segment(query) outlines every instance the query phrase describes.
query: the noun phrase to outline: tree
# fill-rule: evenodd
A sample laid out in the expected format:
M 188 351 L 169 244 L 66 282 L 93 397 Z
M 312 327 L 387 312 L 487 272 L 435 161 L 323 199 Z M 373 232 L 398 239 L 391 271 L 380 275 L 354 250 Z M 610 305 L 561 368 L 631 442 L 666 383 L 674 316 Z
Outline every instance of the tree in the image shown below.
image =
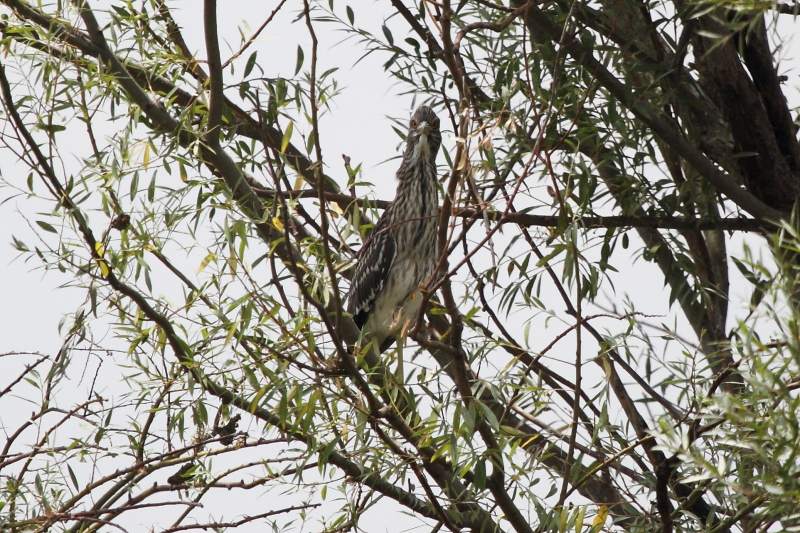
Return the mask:
M 65 327 L 64 347 L 55 355 L 5 354 L 25 367 L 4 379 L 0 398 L 22 397 L 36 405 L 32 419 L 3 425 L 8 439 L 0 457 L 4 531 L 148 529 L 230 529 L 269 522 L 275 527 L 344 532 L 404 511 L 412 518 L 379 527 L 466 531 L 766 531 L 799 527 L 800 506 L 798 230 L 792 213 L 800 190 L 800 147 L 779 60 L 781 18 L 797 16 L 798 5 L 763 2 L 593 2 L 391 1 L 380 33 L 359 25 L 359 9 L 337 2 L 278 3 L 257 30 L 225 52 L 214 0 L 203 2 L 203 52 L 192 53 L 171 1 L 120 2 L 103 9 L 82 0 L 44 4 L 5 0 L 0 85 L 5 112 L 5 148 L 30 167 L 28 179 L 4 175 L 5 196 L 47 203 L 47 213 L 30 222 L 40 232 L 37 244 L 13 240 L 21 255 L 72 275 L 86 299 Z M 425 294 L 425 315 L 402 342 L 379 357 L 357 346 L 359 333 L 342 306 L 353 255 L 384 203 L 363 197 L 365 175 L 345 157 L 346 175 L 321 155 L 320 113 L 342 120 L 329 105 L 340 89 L 336 69 L 321 72 L 321 61 L 344 61 L 318 44 L 320 27 L 340 29 L 363 54 L 379 54 L 402 89 L 434 107 L 454 134 L 441 171 L 440 261 Z M 290 8 L 308 43 L 297 50 L 295 75 L 278 77 L 253 49 L 260 32 Z M 627 295 L 626 285 L 641 271 L 667 290 Z M 109 399 L 95 392 L 103 379 L 122 380 Z M 671 316 L 651 316 L 656 293 Z M 745 234 L 747 246 L 734 252 L 730 238 Z M 112 333 L 101 341 L 93 335 L 104 326 Z M 749 303 L 730 298 L 748 289 Z M 767 247 L 769 260 L 749 252 Z

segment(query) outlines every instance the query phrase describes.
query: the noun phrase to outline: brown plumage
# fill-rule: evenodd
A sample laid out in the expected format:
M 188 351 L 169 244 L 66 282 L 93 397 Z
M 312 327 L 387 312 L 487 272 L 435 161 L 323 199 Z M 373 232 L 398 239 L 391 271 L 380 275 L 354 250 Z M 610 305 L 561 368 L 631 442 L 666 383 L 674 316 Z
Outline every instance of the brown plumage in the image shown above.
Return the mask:
M 441 143 L 438 118 L 430 107 L 420 106 L 412 116 L 402 161 L 397 173 L 398 184 L 395 198 L 376 224 L 359 253 L 347 301 L 347 310 L 352 316 L 357 326 L 365 332 L 365 341 L 370 341 L 381 352 L 388 348 L 405 324 L 416 317 L 422 300 L 419 290 L 420 284 L 427 282 L 434 270 L 437 259 L 438 191 L 435 160 Z

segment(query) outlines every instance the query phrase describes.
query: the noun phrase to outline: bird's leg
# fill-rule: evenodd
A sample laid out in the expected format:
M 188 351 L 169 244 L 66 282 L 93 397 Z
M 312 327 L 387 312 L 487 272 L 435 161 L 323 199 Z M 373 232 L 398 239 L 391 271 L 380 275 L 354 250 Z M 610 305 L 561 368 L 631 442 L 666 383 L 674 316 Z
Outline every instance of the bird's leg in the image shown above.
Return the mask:
M 402 307 L 399 307 L 395 310 L 392 322 L 391 330 L 395 332 L 394 337 L 397 347 L 395 351 L 395 356 L 398 362 L 396 371 L 394 373 L 396 382 L 401 385 L 404 384 L 404 380 L 403 359 L 402 355 L 406 337 L 409 328 L 410 320 L 408 316 Z M 412 299 L 415 297 L 412 294 Z
M 415 317 L 410 317 L 404 314 L 404 319 L 397 340 L 397 356 L 398 360 L 397 371 L 397 376 L 398 380 L 401 384 L 405 384 L 404 361 L 403 352 L 411 325 Z

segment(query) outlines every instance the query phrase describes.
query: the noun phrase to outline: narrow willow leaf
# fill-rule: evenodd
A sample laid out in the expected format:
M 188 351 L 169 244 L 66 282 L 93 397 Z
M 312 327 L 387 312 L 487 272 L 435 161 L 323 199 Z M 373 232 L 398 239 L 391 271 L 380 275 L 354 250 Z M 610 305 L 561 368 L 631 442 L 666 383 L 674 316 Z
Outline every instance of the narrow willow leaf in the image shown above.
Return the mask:
M 248 77 L 252 71 L 254 66 L 256 63 L 257 56 L 257 52 L 253 52 L 248 59 L 244 72 L 243 77 Z
M 289 122 L 289 123 L 283 135 L 281 143 L 280 151 L 282 154 L 285 153 L 290 141 L 293 131 L 293 122 Z
M 143 156 L 143 166 L 146 170 L 149 166 L 150 160 L 150 144 L 147 142 L 144 143 Z
M 206 257 L 202 260 L 198 268 L 197 272 L 198 274 L 202 272 L 208 265 L 211 261 L 215 259 L 215 255 L 211 252 L 209 252 Z
M 46 231 L 53 233 L 57 233 L 57 231 L 53 226 L 46 222 L 42 221 L 36 221 L 37 225 L 38 225 L 43 229 Z
M 297 50 L 297 54 L 295 70 L 294 75 L 296 76 L 300 71 L 303 65 L 304 61 L 304 53 L 302 47 L 298 44 Z
M 583 522 L 585 515 L 586 510 L 586 506 L 580 506 L 577 511 L 576 521 L 574 526 L 575 530 L 575 533 L 581 533 L 583 526 Z
M 608 514 L 608 507 L 605 505 L 601 505 L 598 510 L 598 513 L 593 521 L 592 526 L 594 528 L 601 525 L 601 529 L 604 525 Z

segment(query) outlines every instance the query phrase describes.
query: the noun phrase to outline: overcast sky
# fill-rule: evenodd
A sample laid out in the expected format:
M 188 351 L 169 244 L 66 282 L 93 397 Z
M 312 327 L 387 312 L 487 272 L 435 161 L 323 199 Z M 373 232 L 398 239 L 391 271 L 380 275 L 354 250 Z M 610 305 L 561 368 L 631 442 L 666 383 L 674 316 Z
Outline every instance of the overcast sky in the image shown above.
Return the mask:
M 341 68 L 336 75 L 342 91 L 331 103 L 332 110 L 321 117 L 321 143 L 327 173 L 341 181 L 346 180 L 341 154 L 351 156 L 353 166 L 363 162 L 364 180 L 375 184 L 374 197 L 390 200 L 394 195 L 396 161 L 384 162 L 398 154 L 399 139 L 392 129 L 392 123 L 388 116 L 404 119 L 411 115 L 412 97 L 399 95 L 393 81 L 384 71 L 382 65 L 386 58 L 370 55 L 359 61 L 364 51 L 353 41 L 342 41 L 346 37 L 331 24 L 317 24 L 316 29 L 320 43 L 320 72 L 333 67 Z M 37 351 L 53 355 L 62 342 L 57 326 L 64 314 L 73 312 L 84 298 L 84 290 L 57 289 L 71 278 L 52 271 L 45 274 L 37 258 L 29 258 L 27 263 L 12 246 L 12 234 L 29 244 L 36 243 L 28 224 L 35 220 L 37 212 L 49 206 L 35 205 L 21 197 L 6 201 L 12 191 L 0 190 L 0 229 L 0 267 L 3 272 L 2 292 L 6 305 L 0 306 L 0 353 L 11 351 Z M 291 24 L 301 3 L 289 1 L 251 49 L 258 51 L 259 61 L 268 77 L 291 76 L 295 70 L 297 45 L 309 48 L 310 42 L 304 23 Z M 253 32 L 272 11 L 276 2 L 229 0 L 220 3 L 220 19 L 223 60 L 241 45 L 238 25 Z M 200 4 L 193 0 L 184 0 L 174 13 L 184 30 L 189 46 L 202 57 L 204 53 Z M 380 31 L 384 10 L 380 3 L 364 2 L 357 7 L 357 24 Z M 27 178 L 28 169 L 17 163 L 13 153 L 0 149 L 0 168 L 5 179 L 22 184 Z M 69 145 L 60 141 L 62 152 L 68 160 Z M 244 57 L 234 80 L 240 79 L 243 63 L 249 55 L 249 51 Z M 98 10 L 108 3 L 95 1 L 91 4 Z M 309 67 L 310 53 L 306 53 L 305 70 Z

